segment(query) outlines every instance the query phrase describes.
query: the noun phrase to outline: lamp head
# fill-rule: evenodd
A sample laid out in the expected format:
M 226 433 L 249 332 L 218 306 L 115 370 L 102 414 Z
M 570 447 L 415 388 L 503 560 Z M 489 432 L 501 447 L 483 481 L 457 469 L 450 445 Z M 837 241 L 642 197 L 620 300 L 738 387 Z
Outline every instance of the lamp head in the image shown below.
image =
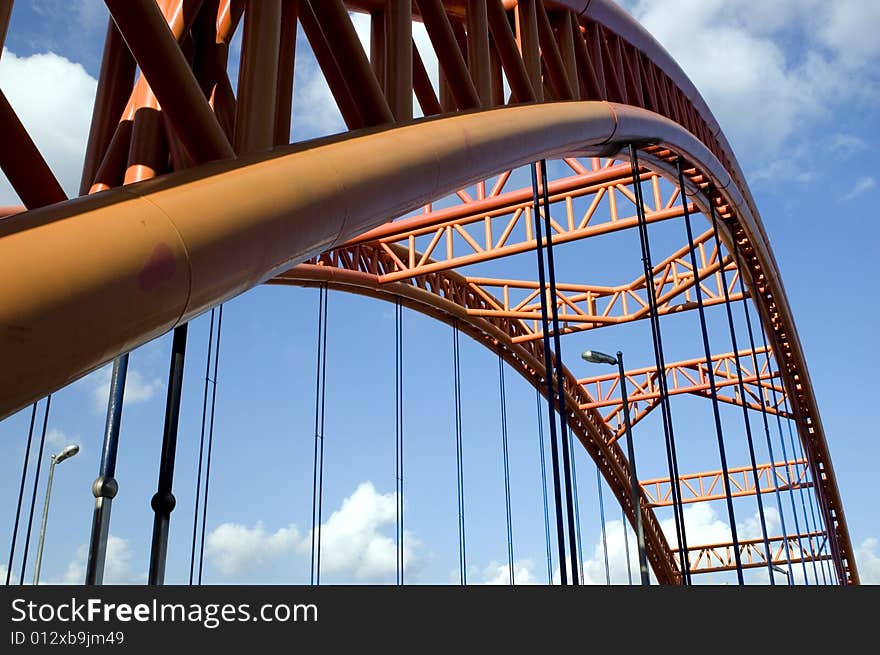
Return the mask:
M 581 355 L 582 359 L 588 362 L 600 364 L 617 365 L 618 361 L 616 357 L 594 350 L 586 350 Z
M 75 444 L 69 444 L 63 448 L 60 452 L 55 455 L 54 458 L 56 464 L 74 456 L 78 453 L 80 449 L 79 445 Z

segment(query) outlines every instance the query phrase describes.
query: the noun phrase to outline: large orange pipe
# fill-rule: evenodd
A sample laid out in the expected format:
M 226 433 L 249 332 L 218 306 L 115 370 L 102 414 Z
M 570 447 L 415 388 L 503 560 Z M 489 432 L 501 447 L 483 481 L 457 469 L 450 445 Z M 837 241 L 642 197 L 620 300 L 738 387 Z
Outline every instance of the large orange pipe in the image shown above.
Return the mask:
M 208 309 L 345 240 L 485 177 L 538 159 L 595 151 L 611 140 L 654 139 L 679 145 L 694 161 L 714 161 L 704 146 L 672 122 L 646 111 L 596 102 L 576 102 L 506 108 L 414 123 L 389 130 L 379 129 L 293 146 L 235 161 L 219 162 L 11 217 L 0 223 L 0 357 L 4 364 L 0 387 L 0 417 L 6 415 Z M 718 161 L 709 171 L 722 187 L 728 183 Z M 370 167 L 351 167 L 357 161 L 370 161 Z

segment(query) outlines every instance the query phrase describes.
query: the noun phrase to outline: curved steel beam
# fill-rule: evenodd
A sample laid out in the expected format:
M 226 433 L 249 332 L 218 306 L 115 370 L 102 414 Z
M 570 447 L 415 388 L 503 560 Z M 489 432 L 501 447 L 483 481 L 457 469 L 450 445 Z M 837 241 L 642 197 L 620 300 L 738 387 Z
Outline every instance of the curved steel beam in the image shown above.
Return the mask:
M 278 149 L 233 161 L 217 162 L 10 217 L 0 223 L 0 354 L 5 367 L 0 383 L 0 418 L 48 393 L 57 390 L 113 358 L 136 347 L 210 308 L 353 236 L 475 181 L 488 171 L 507 170 L 538 158 L 596 149 L 610 141 L 620 129 L 613 106 L 603 103 L 563 103 L 556 105 L 521 106 L 415 122 L 402 127 L 369 130 Z M 371 161 L 352 175 L 351 161 Z
M 473 294 L 464 276 L 452 271 L 443 271 L 425 275 L 413 280 L 383 284 L 376 273 L 324 265 L 302 264 L 274 278 L 269 284 L 310 287 L 324 284 L 333 289 L 393 302 L 399 299 L 404 306 L 451 325 L 455 324 L 478 343 L 501 355 L 506 362 L 541 393 L 546 396 L 546 371 L 540 344 L 534 341 L 522 343 L 514 341 L 520 321 L 512 322 L 475 316 L 468 313 L 462 301 L 463 296 Z M 632 500 L 631 471 L 623 451 L 617 443 L 610 442 L 608 429 L 601 415 L 594 409 L 583 409 L 582 405 L 589 395 L 569 370 L 563 366 L 568 424 L 601 471 L 631 524 L 635 525 L 635 510 Z M 657 579 L 662 584 L 679 584 L 681 579 L 677 564 L 657 518 L 650 506 L 648 497 L 643 492 L 640 499 L 648 556 Z M 373 258 L 367 268 L 381 268 L 390 264 L 390 258 L 384 253 L 365 247 L 354 247 L 349 251 L 354 259 L 364 254 Z M 484 298 L 472 297 L 470 301 L 488 303 Z
M 737 238 L 774 351 L 780 354 L 788 394 L 795 402 L 801 434 L 826 495 L 828 517 L 841 552 L 841 577 L 858 581 L 842 509 L 803 355 L 768 240 L 741 187 L 703 142 L 673 121 L 643 109 L 607 102 L 568 102 L 510 107 L 419 121 L 393 128 L 368 130 L 282 148 L 256 157 L 210 164 L 142 183 L 14 216 L 0 222 L 0 350 L 5 373 L 0 382 L 0 418 L 206 310 L 343 241 L 474 182 L 540 158 L 612 153 L 627 143 L 643 143 L 651 161 L 661 169 L 680 156 L 694 167 L 691 190 L 697 203 L 718 205 L 725 220 L 723 239 Z M 371 166 L 352 169 L 351 161 L 370 161 Z

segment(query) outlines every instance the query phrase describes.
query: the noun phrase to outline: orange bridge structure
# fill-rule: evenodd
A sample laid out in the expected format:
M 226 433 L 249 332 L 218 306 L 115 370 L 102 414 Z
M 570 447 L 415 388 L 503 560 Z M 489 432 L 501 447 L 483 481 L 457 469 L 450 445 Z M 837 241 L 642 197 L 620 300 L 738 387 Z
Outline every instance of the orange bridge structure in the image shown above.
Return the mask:
M 79 198 L 67 197 L 5 96 L 0 93 L 0 165 L 25 206 L 0 208 L 0 417 L 8 417 L 109 362 L 114 362 L 104 460 L 94 487 L 95 513 L 86 582 L 101 583 L 113 496 L 115 461 L 128 352 L 173 329 L 174 333 L 159 487 L 153 501 L 155 520 L 149 582 L 162 584 L 173 497 L 171 489 L 187 322 L 260 284 L 318 287 L 381 299 L 445 322 L 489 349 L 545 397 L 550 415 L 554 500 L 559 561 L 573 560 L 561 582 L 580 582 L 573 528 L 568 431 L 594 461 L 639 538 L 646 570 L 661 584 L 688 584 L 702 572 L 770 568 L 808 562 L 825 567 L 832 583 L 857 584 L 859 579 L 836 478 L 802 346 L 761 216 L 732 150 L 708 106 L 678 65 L 645 29 L 611 0 L 105 0 L 110 13 Z M 586 280 L 556 279 L 552 254 L 601 235 L 630 230 L 639 234 L 641 271 L 608 287 Z M 650 324 L 655 363 L 625 370 L 621 355 L 584 355 L 617 366 L 580 378 L 560 360 L 561 345 L 575 335 L 641 321 Z M 298 141 L 291 122 L 297 38 L 306 38 L 348 130 L 317 140 Z M 725 501 L 755 495 L 761 512 L 762 537 L 713 544 L 687 543 L 684 505 Z M 670 397 L 688 394 L 712 405 L 715 421 L 704 426 L 707 440 L 718 443 L 721 467 L 707 472 L 678 471 Z M 630 435 L 651 412 L 661 415 L 669 475 L 663 479 L 638 479 Z M 782 534 L 768 532 L 763 508 L 795 492 L 810 499 L 814 522 Z M 688 312 L 701 317 L 691 360 L 666 362 L 662 346 L 667 317 Z M 742 408 L 751 461 L 727 463 L 720 405 Z M 650 229 L 660 222 L 681 225 L 680 248 L 651 255 Z M 522 280 L 490 273 L 524 252 L 538 256 L 537 275 Z M 706 314 L 728 320 L 734 351 L 711 351 Z M 242 44 L 237 85 L 228 76 L 230 42 L 241 31 Z M 755 444 L 777 443 L 777 426 L 784 450 L 769 462 L 756 458 Z M 676 534 L 663 533 L 655 509 L 672 507 Z M 358 37 L 351 13 L 369 15 L 369 47 Z M 6 33 L 13 2 L 0 0 L 0 45 Z M 431 51 L 415 47 L 415 24 L 426 31 Z M 793 440 L 783 440 L 782 423 L 794 427 Z

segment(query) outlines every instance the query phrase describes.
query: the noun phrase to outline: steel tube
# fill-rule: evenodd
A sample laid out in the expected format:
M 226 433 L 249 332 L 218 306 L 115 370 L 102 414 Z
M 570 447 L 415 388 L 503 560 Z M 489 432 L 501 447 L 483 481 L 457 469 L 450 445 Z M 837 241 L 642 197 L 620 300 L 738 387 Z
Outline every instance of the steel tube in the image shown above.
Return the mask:
M 154 0 L 105 0 L 113 18 L 138 64 L 175 128 L 176 132 L 195 161 L 206 161 L 234 157 L 234 152 L 198 84 L 164 16 Z
M 647 560 L 644 530 L 641 505 L 641 489 L 638 478 L 636 464 L 628 400 L 626 390 L 626 378 L 622 351 L 617 351 L 617 361 L 623 405 L 624 420 L 627 439 L 627 454 L 630 470 L 633 508 L 635 519 L 635 527 L 638 549 L 641 580 L 641 584 L 645 586 L 650 585 L 650 581 Z
M 291 119 L 294 76 L 296 42 L 298 19 L 298 0 L 284 0 L 282 9 L 280 39 L 276 88 L 274 138 L 274 145 L 284 145 L 290 142 Z
M 306 0 L 306 4 L 310 5 L 328 41 L 332 43 L 334 55 L 338 61 L 344 61 L 346 66 L 345 80 L 353 97 L 357 98 L 366 125 L 370 126 L 393 122 L 394 118 L 386 100 L 380 84 L 373 71 L 349 17 L 341 0 Z
M 178 424 L 183 377 L 187 332 L 187 323 L 175 329 L 172 348 L 162 448 L 160 458 L 158 488 L 151 501 L 151 506 L 155 514 L 154 519 L 148 579 L 148 585 L 164 585 L 167 548 L 171 514 L 176 504 L 172 489 L 177 442 Z
M 47 481 L 46 493 L 36 556 L 33 583 L 34 586 L 38 585 L 41 567 L 42 556 L 47 525 L 52 487 L 56 462 L 56 456 L 52 455 Z
M 238 85 L 238 98 L 236 106 L 234 149 L 239 154 L 266 149 L 274 145 L 276 88 L 278 74 L 282 7 L 281 0 L 262 0 L 248 3 L 244 18 L 244 29 Z
M 413 57 L 414 51 L 412 45 L 412 0 L 389 0 L 386 12 L 386 42 L 387 60 L 395 64 L 386 68 L 385 75 L 385 85 L 388 102 L 396 120 L 400 122 L 410 122 L 413 117 Z
M 86 194 L 92 186 L 95 176 L 114 135 L 118 123 L 127 103 L 134 79 L 136 65 L 112 18 L 108 22 L 102 60 L 83 168 L 80 189 L 80 196 Z
M 85 585 L 102 585 L 112 505 L 112 501 L 118 493 L 118 486 L 115 475 L 119 436 L 129 355 L 125 353 L 114 361 L 110 384 L 111 392 L 109 398 L 99 475 L 92 485 L 92 490 L 95 500 L 85 579 Z
M 492 87 L 490 53 L 490 44 L 486 0 L 468 0 L 467 12 L 468 67 L 483 107 L 492 106 Z
M 240 162 L 219 162 L 49 208 L 10 217 L 0 224 L 0 263 L 4 302 L 0 311 L 0 353 L 10 374 L 0 386 L 0 413 L 5 414 L 45 394 L 46 388 L 57 388 L 274 275 L 354 235 L 484 177 L 487 171 L 502 171 L 529 161 L 536 149 L 550 156 L 601 144 L 614 134 L 615 124 L 609 106 L 571 103 L 552 108 L 516 107 L 411 125 L 392 132 L 396 148 L 387 148 L 388 131 L 379 130 L 351 139 L 332 139 L 279 149 L 269 158 L 259 156 Z M 360 182 L 340 177 L 337 171 L 350 169 L 350 162 L 370 159 L 373 165 L 360 171 Z M 58 339 L 57 330 L 63 324 L 65 339 Z

